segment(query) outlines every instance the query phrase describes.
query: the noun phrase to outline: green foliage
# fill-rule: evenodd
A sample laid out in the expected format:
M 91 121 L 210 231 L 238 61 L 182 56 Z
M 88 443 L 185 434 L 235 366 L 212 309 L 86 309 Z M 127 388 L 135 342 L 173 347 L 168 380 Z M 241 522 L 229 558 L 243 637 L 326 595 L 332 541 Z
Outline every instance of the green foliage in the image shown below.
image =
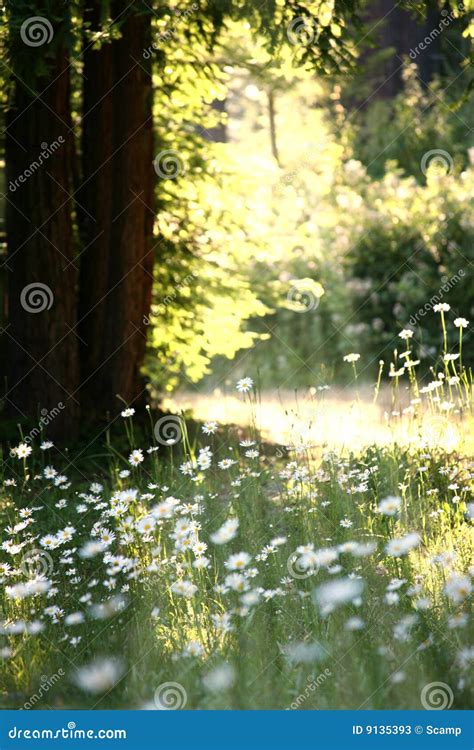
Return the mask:
M 153 44 L 142 56 L 153 63 L 154 115 L 157 157 L 170 150 L 177 174 L 157 174 L 156 260 L 153 308 L 149 317 L 149 352 L 145 368 L 157 388 L 173 388 L 182 378 L 196 382 L 209 372 L 218 355 L 231 359 L 252 345 L 265 382 L 272 383 L 278 374 L 290 382 L 312 383 L 332 371 L 348 348 L 378 354 L 387 344 L 394 319 L 402 325 L 471 254 L 472 221 L 464 204 L 472 184 L 466 146 L 466 123 L 470 123 L 471 104 L 449 108 L 436 81 L 428 92 L 421 89 L 412 65 L 406 68 L 406 91 L 391 103 L 376 103 L 348 124 L 339 87 L 320 74 L 345 72 L 352 67 L 358 40 L 358 3 L 354 0 L 255 3 L 220 0 L 206 4 L 147 4 L 137 0 L 126 12 L 152 12 Z M 113 22 L 110 3 L 104 1 L 101 28 L 92 30 L 84 15 L 90 4 L 24 1 L 6 4 L 9 63 L 33 85 L 49 70 L 58 47 L 65 46 L 74 57 L 73 100 L 76 116 L 81 110 L 80 74 L 82 41 L 99 46 L 119 37 L 124 15 Z M 44 15 L 54 26 L 54 38 L 39 51 L 21 42 L 21 24 L 32 15 Z M 421 157 L 432 148 L 446 149 L 454 161 L 450 175 L 426 178 L 420 170 Z M 449 293 L 460 314 L 471 315 L 464 301 L 473 299 L 467 277 Z M 211 141 L 213 127 L 225 125 L 229 143 L 217 144 Z M 214 105 L 225 100 L 226 114 L 219 114 Z M 228 365 L 228 360 L 215 370 L 219 379 Z M 275 106 L 271 134 L 270 100 Z M 310 298 L 310 310 L 301 311 Z
M 9 62 L 17 79 L 34 95 L 53 71 L 59 49 L 74 58 L 72 103 L 80 122 L 82 49 L 84 44 L 98 48 L 120 37 L 122 24 L 131 13 L 152 13 L 153 46 L 143 51 L 144 60 L 152 60 L 154 75 L 154 115 L 158 156 L 168 150 L 178 154 L 179 167 L 176 179 L 166 179 L 166 174 L 157 180 L 158 215 L 156 225 L 155 303 L 149 319 L 154 328 L 148 340 L 155 356 L 149 359 L 148 369 L 158 386 L 175 384 L 179 372 L 194 381 L 203 376 L 213 356 L 220 354 L 231 358 L 240 349 L 250 346 L 265 335 L 244 328 L 243 322 L 270 311 L 251 288 L 251 280 L 246 272 L 251 252 L 251 235 L 242 225 L 242 214 L 234 218 L 232 206 L 221 199 L 219 175 L 227 162 L 217 159 L 217 150 L 206 140 L 209 128 L 218 123 L 212 104 L 226 95 L 225 83 L 219 39 L 236 22 L 247 36 L 260 34 L 262 47 L 276 55 L 290 48 L 293 62 L 322 70 L 340 69 L 350 63 L 352 43 L 347 24 L 356 22 L 357 0 L 333 0 L 325 2 L 232 3 L 224 0 L 203 4 L 197 1 L 184 8 L 174 1 L 167 6 L 136 0 L 114 17 L 116 5 L 102 1 L 100 24 L 92 29 L 90 17 L 92 2 L 64 4 L 61 0 L 7 2 L 5 13 Z M 47 39 L 39 46 L 24 43 L 23 25 L 39 15 Z M 308 39 L 299 37 L 301 22 L 310 32 Z M 167 376 L 159 378 L 164 366 Z
M 382 180 L 375 182 L 362 191 L 364 207 L 361 213 L 362 224 L 351 252 L 346 256 L 345 265 L 361 327 L 357 342 L 376 357 L 392 339 L 394 324 L 403 328 L 410 324 L 423 329 L 425 347 L 422 353 L 426 357 L 439 340 L 439 327 L 431 308 L 441 299 L 451 305 L 454 315 L 471 318 L 474 311 L 474 285 L 469 269 L 473 260 L 473 223 L 472 204 L 468 200 L 474 189 L 474 170 L 471 166 L 461 174 L 439 175 L 434 168 L 428 172 L 428 185 L 420 186 L 412 177 L 405 177 L 397 170 L 389 171 Z M 472 357 L 474 352 L 472 339 L 468 338 L 466 352 Z M 430 304 L 430 308 L 418 314 L 425 304 Z
M 474 289 L 469 268 L 472 261 L 472 201 L 474 175 L 465 138 L 458 138 L 464 122 L 433 95 L 428 116 L 420 116 L 426 104 L 410 65 L 406 72 L 407 91 L 390 104 L 380 104 L 380 110 L 386 113 L 386 130 L 367 112 L 364 127 L 379 139 L 366 156 L 367 166 L 353 156 L 361 154 L 359 134 L 341 104 L 341 90 L 307 74 L 276 66 L 266 68 L 264 58 L 244 68 L 241 56 L 232 74 L 228 99 L 229 125 L 234 159 L 233 176 L 223 174 L 222 200 L 232 203 L 234 219 L 245 223 L 254 248 L 252 258 L 242 252 L 242 269 L 251 280 L 251 289 L 274 313 L 251 323 L 251 330 L 272 336 L 257 343 L 252 355 L 263 385 L 287 387 L 320 384 L 340 368 L 343 355 L 351 351 L 365 353 L 375 362 L 365 370 L 368 377 L 375 377 L 376 363 L 400 330 L 409 324 L 420 328 L 421 356 L 425 367 L 431 364 L 430 353 L 439 342 L 440 331 L 432 306 L 441 299 L 451 305 L 454 316 L 473 317 Z M 419 124 L 408 148 L 399 147 L 403 167 L 384 159 L 382 175 L 378 180 L 370 172 L 376 149 L 407 130 L 409 110 Z M 291 304 L 303 280 L 323 285 L 324 296 L 312 295 L 305 312 Z M 267 93 L 274 91 L 279 164 L 271 154 Z M 215 380 L 220 381 L 230 367 L 220 360 L 214 364 Z M 472 337 L 466 332 L 465 353 L 468 358 L 474 353 Z M 245 353 L 236 363 L 243 373 L 248 364 Z M 446 155 L 429 157 L 431 150 L 447 148 Z M 435 123 L 443 122 L 441 142 L 436 136 Z
M 80 40 L 81 30 L 81 20 L 78 12 L 80 4 L 77 0 L 66 4 L 61 0 L 7 0 L 3 10 L 5 23 L 4 27 L 5 39 L 8 56 L 7 67 L 3 74 L 9 83 L 13 82 L 9 74 L 13 72 L 15 77 L 21 81 L 34 93 L 43 78 L 47 78 L 54 66 L 59 49 L 72 50 Z
M 407 61 L 403 70 L 404 90 L 391 100 L 374 100 L 365 111 L 350 117 L 354 146 L 354 155 L 366 166 L 371 177 L 380 178 L 385 174 L 387 162 L 396 162 L 406 173 L 414 175 L 419 182 L 425 178 L 419 167 L 422 155 L 435 148 L 448 151 L 459 171 L 468 164 L 467 148 L 474 145 L 471 123 L 474 115 L 474 107 L 472 97 L 458 107 L 454 107 L 457 95 L 463 90 L 459 85 L 445 94 L 446 81 L 441 79 L 432 80 L 428 89 L 423 86 L 419 78 L 416 64 Z
M 156 254 L 154 298 L 150 319 L 153 329 L 149 338 L 150 353 L 146 368 L 156 387 L 174 387 L 179 375 L 194 382 L 202 378 L 214 356 L 220 354 L 232 358 L 239 349 L 251 346 L 258 334 L 243 329 L 243 321 L 268 311 L 250 288 L 250 280 L 245 270 L 250 259 L 249 250 L 241 240 L 242 232 L 240 221 L 223 195 L 223 173 L 228 167 L 220 145 L 207 140 L 211 129 L 219 124 L 220 115 L 211 105 L 224 97 L 227 76 L 217 64 L 204 39 L 193 38 L 192 53 L 186 38 L 185 22 L 176 24 L 166 43 L 166 65 L 156 65 L 153 82 L 156 92 L 154 107 L 156 130 L 157 197 L 159 208 L 156 225 Z M 166 177 L 167 153 L 170 159 L 171 177 Z

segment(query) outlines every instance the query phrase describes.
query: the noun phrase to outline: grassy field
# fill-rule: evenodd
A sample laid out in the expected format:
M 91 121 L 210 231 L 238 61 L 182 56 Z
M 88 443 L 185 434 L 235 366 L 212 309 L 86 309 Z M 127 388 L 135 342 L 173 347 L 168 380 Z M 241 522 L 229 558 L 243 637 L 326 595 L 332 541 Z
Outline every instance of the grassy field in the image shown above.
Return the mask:
M 390 386 L 383 386 L 374 401 L 374 388 L 367 385 L 359 388 L 332 387 L 322 390 L 313 387 L 308 389 L 264 391 L 258 394 L 257 409 L 248 399 L 244 404 L 230 384 L 226 389 L 216 389 L 209 393 L 183 391 L 165 399 L 164 404 L 171 413 L 188 414 L 201 421 L 211 420 L 247 429 L 252 426 L 266 442 L 291 448 L 303 445 L 307 450 L 310 446 L 319 455 L 326 449 L 342 452 L 352 451 L 356 445 L 359 450 L 372 445 L 387 446 L 395 443 L 406 445 L 423 443 L 428 446 L 474 454 L 474 429 L 467 423 L 465 411 L 461 419 L 456 413 L 448 417 L 438 409 L 421 406 L 416 413 L 410 410 L 410 386 L 401 389 L 395 401 Z
M 0 555 L 0 698 L 2 707 L 46 708 L 255 709 L 366 709 L 467 708 L 472 702 L 472 617 L 469 604 L 473 574 L 472 543 L 473 524 L 472 385 L 458 359 L 442 357 L 431 383 L 418 383 L 408 354 L 406 368 L 392 379 L 396 391 L 407 380 L 407 405 L 390 418 L 411 425 L 409 441 L 384 440 L 371 445 L 317 446 L 301 437 L 276 451 L 267 447 L 258 430 L 259 398 L 249 377 L 237 383 L 237 398 L 250 415 L 249 426 L 236 438 L 209 419 L 191 445 L 184 417 L 166 416 L 151 424 L 149 443 L 135 429 L 133 408 L 120 415 L 129 448 L 123 453 L 109 443 L 99 471 L 96 462 L 89 475 L 48 441 L 32 446 L 24 438 L 4 460 L 0 510 L 2 534 Z M 344 414 L 335 416 L 337 431 L 344 432 Z

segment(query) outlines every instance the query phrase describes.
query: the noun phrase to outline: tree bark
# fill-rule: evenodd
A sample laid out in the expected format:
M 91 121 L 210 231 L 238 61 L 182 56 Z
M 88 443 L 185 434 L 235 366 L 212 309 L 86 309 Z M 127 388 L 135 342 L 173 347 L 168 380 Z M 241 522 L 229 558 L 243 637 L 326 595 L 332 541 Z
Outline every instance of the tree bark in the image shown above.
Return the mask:
M 74 437 L 78 422 L 78 344 L 75 330 L 77 273 L 72 222 L 73 202 L 71 181 L 73 136 L 71 132 L 69 60 L 64 49 L 57 49 L 48 73 L 36 80 L 36 93 L 16 75 L 12 97 L 7 115 L 6 141 L 7 189 L 6 223 L 8 243 L 7 265 L 8 281 L 8 310 L 9 324 L 5 334 L 8 340 L 5 402 L 8 415 L 17 419 L 27 418 L 36 421 L 41 415 L 52 414 L 47 435 Z
M 88 55 L 84 96 L 83 195 L 87 195 L 85 206 L 94 218 L 92 222 L 86 216 L 83 222 L 84 244 L 93 243 L 83 253 L 81 267 L 80 312 L 83 363 L 81 397 L 91 419 L 120 407 L 118 395 L 130 404 L 144 392 L 140 372 L 145 352 L 147 327 L 145 322 L 151 307 L 153 259 L 154 188 L 151 61 L 143 59 L 143 50 L 151 44 L 151 20 L 149 14 L 139 14 L 131 8 L 121 27 L 121 38 Z M 95 130 L 106 135 L 106 151 L 86 145 Z M 118 1 L 113 7 L 115 18 L 122 18 L 121 13 L 128 6 Z M 93 208 L 108 191 L 111 197 L 107 204 Z
M 82 170 L 83 180 L 78 193 L 78 212 L 82 250 L 80 259 L 79 314 L 80 356 L 81 381 L 84 385 L 81 390 L 81 408 L 86 413 L 94 409 L 95 397 L 90 381 L 100 368 L 105 330 L 105 317 L 107 313 L 107 298 L 110 255 L 113 178 L 112 164 L 113 146 L 113 110 L 111 93 L 113 86 L 113 68 L 112 45 L 105 42 L 98 50 L 87 39 L 84 44 L 82 140 Z M 101 28 L 101 0 L 97 0 L 85 10 L 84 20 L 96 34 Z

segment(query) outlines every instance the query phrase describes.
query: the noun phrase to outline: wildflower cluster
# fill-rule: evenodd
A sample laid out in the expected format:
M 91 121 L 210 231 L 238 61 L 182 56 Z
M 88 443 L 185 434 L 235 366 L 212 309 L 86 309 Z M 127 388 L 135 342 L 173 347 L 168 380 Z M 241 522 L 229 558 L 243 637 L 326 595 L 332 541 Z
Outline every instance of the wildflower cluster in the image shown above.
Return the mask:
M 469 458 L 422 445 L 369 449 L 357 457 L 324 453 L 319 460 L 301 448 L 284 463 L 269 459 L 256 434 L 232 444 L 219 438 L 219 423 L 210 420 L 202 426 L 202 444 L 192 449 L 186 442 L 183 458 L 173 470 L 153 446 L 136 447 L 130 428 L 131 450 L 103 476 L 63 475 L 51 441 L 33 449 L 20 443 L 5 463 L 1 511 L 3 532 L 0 547 L 0 669 L 7 692 L 20 693 L 40 675 L 67 668 L 59 694 L 73 705 L 148 707 L 157 686 L 171 681 L 183 687 L 188 706 L 204 708 L 286 707 L 299 695 L 302 675 L 311 680 L 313 666 L 323 661 L 331 676 L 308 699 L 318 707 L 356 707 L 368 700 L 375 707 L 388 696 L 396 707 L 409 707 L 406 687 L 446 678 L 445 665 L 450 664 L 449 680 L 462 706 L 473 654 L 468 638 L 471 619 L 469 606 L 474 570 L 469 554 L 473 512 L 472 493 L 474 467 Z M 251 378 L 242 378 L 236 387 L 246 399 L 254 387 Z M 133 408 L 123 410 L 124 421 L 133 419 Z M 434 387 L 424 391 L 433 400 Z M 51 457 L 45 467 L 45 450 Z

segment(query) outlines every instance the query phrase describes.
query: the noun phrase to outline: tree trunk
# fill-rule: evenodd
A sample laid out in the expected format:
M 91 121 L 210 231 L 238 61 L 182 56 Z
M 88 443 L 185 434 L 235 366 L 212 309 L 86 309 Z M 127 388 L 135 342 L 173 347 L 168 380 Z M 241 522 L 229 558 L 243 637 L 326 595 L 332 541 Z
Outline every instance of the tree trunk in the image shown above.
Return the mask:
M 111 227 L 113 188 L 112 163 L 113 145 L 112 132 L 113 122 L 112 91 L 113 83 L 112 45 L 106 42 L 97 50 L 86 40 L 84 47 L 82 141 L 82 167 L 83 181 L 78 193 L 78 212 L 82 249 L 80 263 L 79 324 L 81 381 L 84 385 L 81 390 L 81 408 L 86 414 L 94 409 L 95 397 L 92 379 L 95 373 L 99 374 L 105 333 L 105 317 L 107 313 L 107 293 L 109 286 L 108 278 L 111 246 Z M 90 26 L 90 31 L 97 32 L 101 29 L 101 0 L 97 0 L 85 10 L 84 19 Z
M 37 421 L 40 416 L 51 422 L 46 430 L 49 435 L 74 437 L 78 422 L 78 344 L 75 330 L 77 271 L 75 263 L 72 218 L 73 204 L 71 181 L 72 167 L 72 135 L 71 131 L 69 62 L 65 49 L 58 49 L 48 74 L 35 81 L 38 96 L 15 74 L 14 90 L 8 112 L 5 148 L 6 152 L 7 175 L 8 305 L 9 324 L 6 333 L 8 339 L 7 378 L 5 399 L 7 413 L 18 420 L 24 417 Z
M 368 66 L 368 76 L 372 84 L 372 91 L 368 100 L 391 99 L 403 90 L 402 61 L 410 58 L 410 52 L 416 49 L 419 44 L 433 29 L 438 27 L 441 16 L 433 3 L 426 0 L 426 19 L 417 18 L 407 10 L 401 7 L 396 0 L 376 0 L 368 4 L 364 15 L 370 37 L 374 40 L 375 46 L 364 51 L 359 61 Z M 415 57 L 420 77 L 424 84 L 428 84 L 434 74 L 440 72 L 439 61 L 439 41 L 436 37 L 433 42 L 423 50 L 419 50 Z M 392 54 L 382 61 L 378 61 L 375 69 L 370 65 L 371 59 L 381 50 L 391 50 Z M 354 102 L 359 105 L 366 102 Z
M 83 191 L 85 207 L 93 216 L 92 222 L 86 214 L 83 223 L 84 244 L 92 243 L 82 256 L 80 301 L 81 335 L 83 342 L 82 400 L 92 418 L 120 408 L 119 396 L 131 404 L 144 391 L 139 371 L 144 359 L 146 340 L 146 317 L 150 311 L 152 287 L 153 253 L 154 190 L 151 63 L 143 58 L 143 50 L 151 44 L 151 20 L 149 14 L 138 14 L 133 7 L 121 27 L 121 38 L 88 55 L 84 101 Z M 95 129 L 106 136 L 106 150 L 88 146 L 85 140 L 93 138 Z M 115 18 L 128 6 L 118 1 L 113 7 Z M 102 206 L 96 206 L 109 190 L 112 199 Z
M 268 89 L 268 108 L 269 124 L 271 147 L 272 155 L 278 165 L 281 166 L 280 163 L 277 139 L 275 104 L 275 97 L 273 89 Z

